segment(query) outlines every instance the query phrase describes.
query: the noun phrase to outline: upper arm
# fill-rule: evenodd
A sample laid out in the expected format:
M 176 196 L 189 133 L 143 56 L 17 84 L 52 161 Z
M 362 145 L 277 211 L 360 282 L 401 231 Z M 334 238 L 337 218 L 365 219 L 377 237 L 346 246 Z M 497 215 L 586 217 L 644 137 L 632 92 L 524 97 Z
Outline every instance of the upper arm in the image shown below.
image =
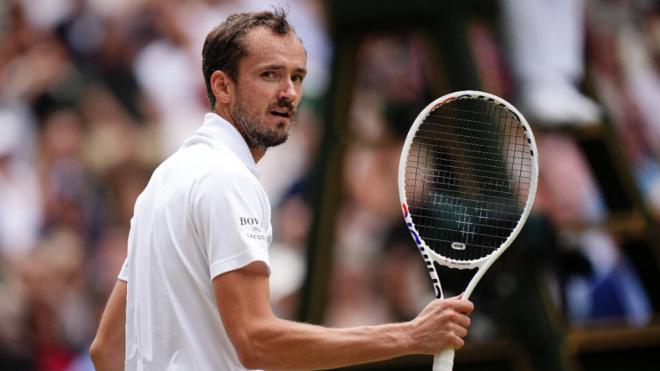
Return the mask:
M 225 172 L 215 171 L 207 174 L 198 180 L 191 192 L 191 216 L 193 227 L 199 242 L 208 257 L 209 269 L 212 278 L 224 273 L 241 268 L 254 261 L 262 261 L 267 265 L 269 264 L 268 249 L 270 238 L 270 214 L 265 193 L 251 174 L 245 174 L 241 172 Z
M 127 282 L 121 280 L 117 280 L 111 294 L 101 319 L 97 333 L 96 338 L 106 340 L 114 340 L 121 338 L 123 343 L 125 323 L 127 286 Z
M 112 355 L 112 358 L 120 358 L 123 365 L 123 359 L 125 340 L 125 326 L 126 306 L 127 284 L 125 281 L 117 280 L 104 311 L 94 340 L 90 352 L 95 362 L 100 359 L 107 358 L 105 355 Z
M 269 299 L 269 292 L 268 269 L 264 263 L 257 261 L 239 269 L 224 273 L 214 278 L 213 283 L 218 309 L 222 322 L 229 337 L 242 363 L 250 362 L 246 358 L 253 354 L 254 334 L 267 327 L 272 325 L 276 318 L 273 314 Z

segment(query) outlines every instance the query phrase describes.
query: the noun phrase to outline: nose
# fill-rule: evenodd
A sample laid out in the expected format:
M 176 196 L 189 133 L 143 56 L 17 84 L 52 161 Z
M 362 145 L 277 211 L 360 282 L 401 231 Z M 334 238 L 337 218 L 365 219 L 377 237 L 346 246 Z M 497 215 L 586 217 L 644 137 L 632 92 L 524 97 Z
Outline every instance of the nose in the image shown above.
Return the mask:
M 279 99 L 287 99 L 290 101 L 296 101 L 299 94 L 293 81 L 289 78 L 284 81 L 280 89 L 278 96 Z

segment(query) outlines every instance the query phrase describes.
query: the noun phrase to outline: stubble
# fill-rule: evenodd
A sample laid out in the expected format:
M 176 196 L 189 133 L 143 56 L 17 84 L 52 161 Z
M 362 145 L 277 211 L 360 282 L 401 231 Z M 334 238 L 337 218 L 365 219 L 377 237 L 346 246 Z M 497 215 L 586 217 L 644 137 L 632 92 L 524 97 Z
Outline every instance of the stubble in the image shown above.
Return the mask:
M 259 119 L 258 114 L 249 112 L 239 99 L 232 113 L 232 116 L 238 129 L 241 133 L 250 148 L 257 149 L 264 149 L 276 146 L 285 142 L 288 138 L 289 127 L 293 122 L 293 117 L 295 117 L 295 109 L 290 102 L 283 100 L 277 102 L 274 107 L 286 107 L 290 109 L 293 114 L 289 126 L 282 122 L 273 128 L 268 127 L 268 125 Z

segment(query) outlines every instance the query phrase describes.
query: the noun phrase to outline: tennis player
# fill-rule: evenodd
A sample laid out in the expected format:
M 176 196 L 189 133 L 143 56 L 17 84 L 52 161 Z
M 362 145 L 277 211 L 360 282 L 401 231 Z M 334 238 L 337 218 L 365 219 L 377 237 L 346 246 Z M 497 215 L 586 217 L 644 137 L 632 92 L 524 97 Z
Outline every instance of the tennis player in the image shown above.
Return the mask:
M 386 359 L 409 354 L 435 354 L 447 347 L 461 348 L 470 322 L 471 302 L 457 298 L 433 301 L 411 322 L 352 328 L 334 329 L 284 320 L 275 317 L 269 302 L 269 262 L 268 249 L 271 239 L 270 206 L 254 164 L 265 155 L 267 148 L 284 142 L 302 96 L 302 86 L 306 71 L 306 50 L 280 9 L 269 12 L 234 14 L 208 34 L 203 49 L 203 70 L 212 109 L 199 130 L 157 168 L 135 205 L 128 245 L 128 255 L 108 302 L 91 349 L 91 355 L 97 370 L 192 371 L 196 370 L 303 369 L 331 368 Z

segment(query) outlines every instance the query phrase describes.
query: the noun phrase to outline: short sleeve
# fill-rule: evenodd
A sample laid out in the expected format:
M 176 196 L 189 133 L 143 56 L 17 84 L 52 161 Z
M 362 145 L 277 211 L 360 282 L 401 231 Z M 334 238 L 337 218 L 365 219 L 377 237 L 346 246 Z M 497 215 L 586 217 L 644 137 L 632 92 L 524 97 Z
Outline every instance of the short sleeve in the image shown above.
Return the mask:
M 126 258 L 117 277 L 117 279 L 125 282 L 128 282 L 128 258 Z
M 270 242 L 270 218 L 266 195 L 257 179 L 248 173 L 239 172 L 231 173 L 218 171 L 207 174 L 196 183 L 191 192 L 191 215 L 197 238 L 208 257 L 209 268 L 211 279 L 226 272 L 241 268 L 255 261 L 263 261 L 269 268 L 268 246 Z
M 129 274 L 128 261 L 128 255 L 124 261 L 117 277 L 117 279 L 128 283 Z M 130 221 L 130 228 L 128 238 L 128 245 L 130 250 L 131 243 L 133 239 L 135 228 L 135 217 L 133 216 Z

